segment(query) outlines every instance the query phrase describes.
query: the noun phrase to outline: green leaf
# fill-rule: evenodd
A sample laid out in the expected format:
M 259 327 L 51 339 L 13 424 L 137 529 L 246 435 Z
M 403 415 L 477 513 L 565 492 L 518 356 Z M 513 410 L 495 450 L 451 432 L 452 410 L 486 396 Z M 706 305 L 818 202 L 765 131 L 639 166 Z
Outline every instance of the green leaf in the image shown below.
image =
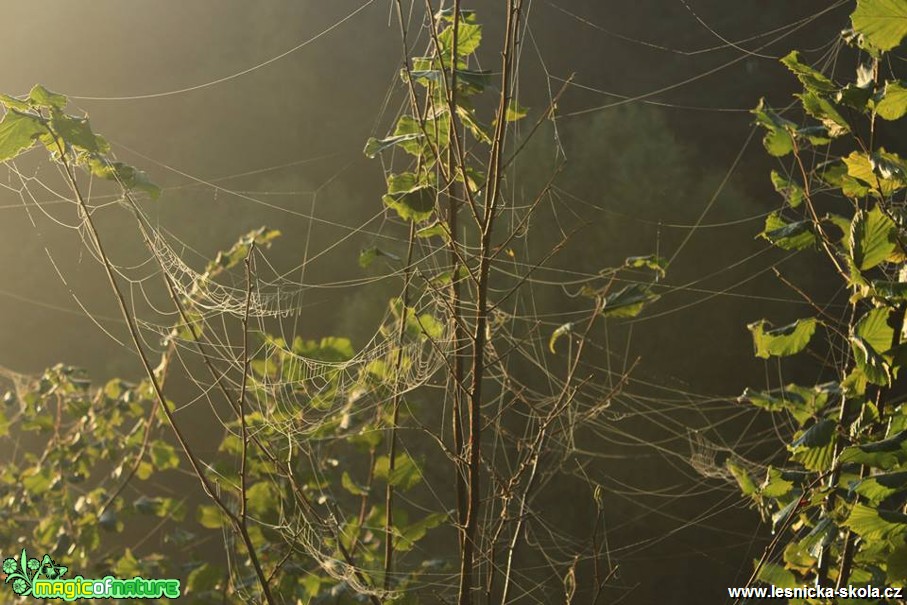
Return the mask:
M 87 118 L 78 118 L 55 111 L 50 121 L 50 126 L 54 133 L 62 139 L 65 144 L 84 150 L 90 153 L 105 153 L 109 150 L 109 146 L 104 140 L 93 133 Z
M 894 340 L 894 330 L 888 323 L 890 314 L 888 308 L 874 308 L 865 314 L 856 325 L 854 330 L 855 334 L 861 338 L 877 352 L 881 354 L 888 351 L 892 347 Z
M 880 195 L 887 196 L 907 186 L 907 180 L 905 180 L 905 165 L 902 159 L 895 154 L 886 152 L 883 148 L 871 155 L 855 151 L 843 159 L 847 169 L 847 174 L 867 186 L 860 189 L 850 188 L 850 192 L 842 187 L 843 191 L 853 197 L 863 197 L 868 191 L 876 196 Z
M 859 211 L 852 222 L 849 243 L 852 256 L 855 264 L 859 269 L 864 271 L 873 268 L 887 259 L 896 250 L 896 225 L 876 204 L 870 212 Z
M 165 470 L 178 468 L 179 464 L 179 458 L 174 447 L 166 442 L 161 440 L 151 442 L 150 451 L 151 460 L 157 470 Z
M 29 112 L 32 108 L 27 102 L 5 94 L 0 94 L 0 105 L 2 105 L 8 109 L 14 109 L 20 112 Z
M 841 464 L 854 463 L 881 469 L 888 470 L 907 460 L 907 448 L 904 447 L 907 440 L 907 430 L 900 432 L 893 436 L 880 441 L 846 447 L 841 452 L 839 459 Z
M 838 533 L 838 529 L 833 520 L 827 517 L 822 517 L 807 535 L 798 545 L 815 559 L 821 554 L 823 548 L 829 544 Z
M 772 531 L 776 532 L 795 514 L 799 506 L 799 500 L 802 495 L 802 490 L 797 489 L 794 493 L 790 501 L 782 508 L 772 514 Z
M 348 472 L 344 471 L 341 478 L 342 487 L 352 494 L 358 496 L 364 496 L 368 494 L 368 490 L 365 488 L 360 486 L 354 482 Z
M 764 99 L 761 99 L 758 105 L 752 112 L 756 117 L 756 123 L 764 127 L 767 131 L 762 142 L 769 154 L 778 157 L 782 157 L 792 152 L 796 146 L 792 134 L 796 127 L 794 123 L 784 119 L 770 108 L 765 105 Z
M 443 271 L 434 276 L 430 281 L 431 285 L 437 288 L 452 284 L 455 280 L 459 282 L 469 276 L 469 272 L 467 268 L 461 265 L 457 267 L 456 273 L 453 271 Z
M 261 481 L 250 486 L 247 490 L 247 506 L 249 511 L 255 516 L 261 519 L 276 513 L 279 500 L 278 494 L 274 484 L 266 481 Z
M 907 471 L 894 472 L 876 475 L 863 480 L 855 487 L 854 491 L 868 500 L 871 504 L 876 504 L 892 495 L 907 490 Z
M 483 92 L 491 83 L 492 72 L 488 71 L 484 71 L 463 69 L 456 69 L 457 79 L 457 88 L 462 90 L 468 94 L 474 94 Z M 443 81 L 443 73 L 437 69 L 426 69 L 424 70 L 412 70 L 411 75 L 413 80 L 422 84 L 433 83 L 437 85 L 441 85 Z
M 764 563 L 760 569 L 757 579 L 768 584 L 782 588 L 793 588 L 802 586 L 802 582 L 797 579 L 794 573 L 780 565 L 772 563 Z
M 433 513 L 416 522 L 405 527 L 399 532 L 398 540 L 396 544 L 396 548 L 401 551 L 405 551 L 409 550 L 420 540 L 425 536 L 428 530 L 438 526 L 447 520 L 447 513 Z
M 452 22 L 454 17 L 454 7 L 449 7 L 447 8 L 441 9 L 435 13 L 435 19 L 439 20 L 443 19 L 449 22 Z M 468 9 L 462 9 L 459 11 L 462 22 L 472 23 L 476 22 L 476 11 Z
M 360 267 L 365 268 L 369 267 L 378 256 L 380 255 L 377 247 L 369 247 L 371 248 L 364 249 L 359 253 L 358 263 Z
M 563 336 L 572 333 L 574 325 L 572 321 L 561 325 L 556 329 L 553 332 L 549 340 L 549 349 L 552 354 L 556 353 L 555 346 L 556 342 Z
M 608 295 L 603 299 L 602 312 L 604 317 L 627 318 L 637 316 L 647 304 L 657 301 L 660 296 L 652 292 L 648 286 L 641 284 L 632 284 L 616 292 Z
M 765 320 L 763 320 L 747 325 L 753 336 L 756 356 L 767 359 L 772 356 L 780 357 L 793 355 L 801 351 L 807 346 L 815 332 L 818 321 L 814 318 L 799 319 L 794 323 L 776 329 L 766 330 L 766 325 L 771 325 Z
M 865 340 L 861 337 L 857 335 L 852 335 L 850 340 L 857 367 L 869 382 L 881 386 L 890 386 L 892 378 L 890 365 L 886 359 L 878 352 Z
M 153 198 L 158 198 L 160 194 L 160 188 L 151 181 L 144 172 L 122 162 L 113 162 L 100 158 L 94 158 L 89 161 L 89 168 L 92 174 L 104 179 L 118 182 L 124 188 L 128 190 L 137 190 L 146 192 Z
M 419 468 L 413 459 L 408 454 L 402 453 L 395 456 L 395 468 L 390 472 L 389 458 L 386 456 L 381 456 L 376 460 L 374 472 L 375 477 L 387 480 L 390 484 L 407 491 L 422 481 L 422 474 Z
M 766 474 L 766 478 L 763 483 L 759 488 L 759 491 L 762 496 L 770 498 L 780 498 L 785 496 L 793 491 L 794 486 L 793 482 L 785 478 L 782 471 L 773 467 L 769 467 Z
M 474 110 L 473 109 L 458 105 L 456 109 L 457 114 L 460 118 L 464 126 L 466 127 L 476 140 L 487 144 L 491 144 L 491 138 L 479 123 Z
M 805 574 L 809 573 L 813 568 L 816 563 L 816 558 L 811 556 L 807 550 L 799 542 L 789 542 L 785 548 L 783 554 L 783 560 L 787 568 L 800 573 Z
M 458 26 L 457 45 L 457 57 L 463 57 L 468 56 L 474 53 L 480 45 L 482 38 L 482 25 L 476 24 L 461 21 Z M 446 28 L 438 35 L 438 39 L 441 51 L 449 58 L 453 43 L 453 27 L 451 26 Z
M 811 125 L 796 129 L 795 134 L 795 138 L 799 138 L 804 139 L 813 145 L 817 146 L 826 145 L 830 143 L 833 137 L 825 125 Z
M 799 55 L 798 51 L 794 50 L 780 60 L 800 81 L 806 89 L 823 93 L 829 93 L 837 91 L 836 85 L 825 75 L 800 61 Z
M 864 112 L 872 96 L 872 91 L 871 87 L 863 87 L 852 84 L 848 84 L 838 91 L 835 96 L 836 101 L 840 104 L 856 110 L 860 112 Z
M 68 102 L 68 98 L 62 94 L 54 93 L 39 85 L 35 85 L 29 93 L 28 100 L 31 104 L 46 108 L 52 108 L 58 110 L 63 110 Z
M 359 253 L 358 263 L 360 267 L 365 268 L 369 267 L 378 257 L 386 257 L 399 262 L 400 257 L 391 253 L 386 252 L 374 246 L 363 250 Z
M 176 520 L 182 520 L 185 514 L 185 509 L 180 501 L 173 498 L 162 498 L 160 497 L 150 498 L 146 496 L 141 496 L 133 502 L 133 508 L 139 513 L 145 515 L 154 515 L 162 518 L 166 518 Z
M 31 147 L 36 139 L 47 132 L 42 122 L 38 117 L 13 110 L 8 110 L 0 123 L 0 161 L 6 161 L 15 157 L 25 150 Z
M 154 472 L 154 468 L 152 464 L 143 460 L 138 466 L 136 472 L 136 476 L 141 480 L 146 480 L 150 478 Z
M 841 387 L 836 383 L 825 383 L 809 388 L 791 384 L 782 389 L 767 391 L 757 391 L 747 388 L 738 400 L 747 401 L 756 406 L 771 412 L 785 410 L 789 412 L 801 426 L 827 406 L 830 397 L 841 397 Z
M 437 139 L 448 134 L 449 115 L 445 112 L 426 122 L 424 131 L 420 120 L 410 115 L 404 115 L 399 118 L 393 133 L 394 137 L 404 137 L 396 143 L 403 151 L 415 157 L 421 157 L 425 149 L 426 137 L 429 143 L 443 148 L 444 144 Z
M 836 159 L 821 164 L 817 167 L 816 171 L 824 182 L 833 187 L 840 188 L 842 192 L 845 196 L 854 198 L 866 196 L 869 191 L 869 187 L 861 181 L 855 178 L 850 175 L 850 167 L 846 158 L 842 160 Z M 871 166 L 867 160 L 866 164 L 871 174 Z M 855 153 L 852 155 L 860 155 Z
M 387 190 L 389 194 L 394 194 L 407 193 L 427 184 L 428 183 L 421 182 L 416 174 L 411 172 L 406 172 L 399 174 L 390 174 L 387 178 Z
M 421 314 L 417 316 L 413 313 L 407 317 L 407 334 L 412 337 L 417 338 L 429 338 L 436 341 L 442 338 L 444 331 L 444 326 L 437 318 L 428 313 Z
M 133 502 L 133 506 L 139 514 L 150 515 L 156 515 L 158 510 L 160 507 L 160 498 L 150 498 L 143 495 L 138 498 Z
M 49 468 L 43 468 L 35 467 L 24 472 L 21 480 L 22 484 L 25 489 L 31 496 L 36 497 L 40 496 L 48 491 L 53 482 L 53 478 Z
M 326 337 L 318 341 L 311 340 L 305 341 L 298 337 L 294 340 L 293 347 L 293 352 L 301 356 L 319 361 L 332 362 L 341 362 L 348 361 L 356 354 L 350 340 L 346 338 L 332 337 Z
M 431 187 L 421 187 L 404 193 L 384 195 L 382 201 L 386 206 L 396 211 L 400 218 L 417 222 L 424 221 L 431 217 L 435 207 L 436 199 L 436 191 Z
M 364 154 L 370 159 L 375 157 L 380 153 L 386 150 L 399 145 L 408 141 L 413 141 L 422 137 L 422 133 L 410 133 L 408 134 L 396 135 L 383 139 L 369 138 L 364 149 Z
M 416 231 L 416 237 L 423 238 L 436 237 L 434 236 L 440 237 L 446 241 L 450 238 L 449 233 L 444 223 L 437 221 L 430 225 L 419 229 Z
M 626 258 L 624 267 L 629 268 L 644 268 L 649 269 L 664 277 L 666 273 L 667 261 L 662 257 L 654 255 L 647 255 L 643 256 L 634 256 Z
M 800 463 L 809 470 L 823 472 L 830 468 L 834 457 L 834 446 L 837 423 L 829 419 L 824 419 L 817 422 L 808 429 L 800 433 L 799 435 L 789 447 L 792 459 Z
M 224 526 L 227 519 L 219 508 L 215 505 L 201 505 L 197 507 L 196 517 L 197 521 L 203 526 L 210 529 L 216 529 Z
M 821 121 L 822 125 L 826 128 L 829 137 L 834 138 L 850 132 L 850 125 L 829 100 L 813 92 L 808 92 L 797 96 L 801 99 L 804 110 L 813 117 Z M 822 141 L 817 143 L 820 144 L 825 143 Z
M 881 99 L 875 103 L 874 108 L 876 114 L 884 119 L 892 121 L 897 120 L 907 114 L 907 87 L 902 86 L 901 82 L 895 81 L 893 82 L 887 82 Z
M 776 191 L 782 195 L 787 203 L 793 208 L 798 207 L 802 202 L 804 198 L 804 190 L 800 185 L 776 172 L 774 169 L 771 173 L 771 181 Z
M 747 401 L 756 406 L 771 412 L 783 411 L 793 405 L 801 405 L 805 404 L 805 400 L 798 394 L 784 390 L 778 392 L 764 391 L 757 391 L 747 387 L 737 401 Z
M 189 574 L 186 581 L 186 592 L 190 594 L 195 594 L 208 591 L 212 591 L 216 589 L 220 581 L 224 578 L 224 574 L 223 570 L 216 566 L 207 563 L 203 563 L 195 568 Z
M 888 556 L 886 563 L 887 581 L 894 586 L 903 586 L 907 580 L 907 545 L 902 544 L 897 546 Z
M 847 174 L 852 177 L 870 185 L 874 185 L 876 181 L 876 177 L 872 169 L 872 164 L 869 155 L 865 153 L 855 151 L 843 159 L 847 169 Z
M 764 229 L 759 235 L 777 247 L 786 250 L 800 250 L 815 246 L 817 241 L 812 222 L 808 221 L 785 222 L 778 212 L 773 212 L 767 216 Z
M 130 578 L 138 576 L 141 574 L 141 569 L 138 561 L 133 554 L 130 548 L 126 548 L 125 553 L 116 563 L 113 570 L 118 577 L 123 578 Z
M 725 461 L 725 466 L 735 479 L 743 495 L 748 496 L 752 496 L 757 493 L 757 488 L 752 478 L 746 470 L 746 469 L 736 463 L 730 457 Z
M 881 298 L 890 303 L 895 303 L 907 301 L 907 282 L 899 282 L 884 280 L 874 280 L 872 283 L 872 292 L 874 296 Z
M 865 540 L 869 541 L 884 540 L 891 542 L 900 541 L 907 535 L 907 515 L 888 511 L 878 510 L 872 507 L 857 503 L 853 508 L 848 518 L 844 524 Z
M 851 16 L 852 23 L 854 30 L 864 36 L 869 45 L 881 51 L 889 51 L 898 46 L 907 33 L 907 4 L 902 0 L 858 0 L 856 9 Z
M 508 104 L 505 115 L 505 121 L 510 122 L 518 121 L 526 117 L 528 113 L 527 109 L 519 105 L 515 99 L 512 99 Z

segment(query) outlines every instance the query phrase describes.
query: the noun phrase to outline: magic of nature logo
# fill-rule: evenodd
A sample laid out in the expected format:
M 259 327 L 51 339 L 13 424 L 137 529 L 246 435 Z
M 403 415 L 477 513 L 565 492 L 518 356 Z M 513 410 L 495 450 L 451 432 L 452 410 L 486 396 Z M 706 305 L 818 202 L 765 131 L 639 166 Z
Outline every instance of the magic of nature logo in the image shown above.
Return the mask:
M 68 567 L 57 564 L 47 553 L 40 559 L 29 556 L 24 548 L 18 557 L 10 557 L 3 560 L 2 570 L 6 577 L 4 583 L 9 586 L 15 594 L 21 597 L 31 597 L 39 599 L 59 599 L 66 600 L 119 598 L 123 599 L 176 598 L 180 597 L 180 581 L 175 579 L 148 579 L 137 577 L 126 579 L 109 576 L 99 579 L 84 578 L 81 574 L 71 578 L 63 578 L 68 571 Z

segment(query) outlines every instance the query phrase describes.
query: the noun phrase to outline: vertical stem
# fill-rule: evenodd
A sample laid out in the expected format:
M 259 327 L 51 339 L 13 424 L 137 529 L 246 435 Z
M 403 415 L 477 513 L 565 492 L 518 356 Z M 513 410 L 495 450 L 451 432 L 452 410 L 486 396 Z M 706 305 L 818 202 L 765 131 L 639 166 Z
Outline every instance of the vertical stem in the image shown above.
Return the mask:
M 453 341 L 452 411 L 452 428 L 455 457 L 455 474 L 458 520 L 461 529 L 458 535 L 462 554 L 465 541 L 465 530 L 467 510 L 466 483 L 466 470 L 463 464 L 463 434 L 461 406 L 461 389 L 464 382 L 464 362 L 462 350 L 466 340 L 462 324 L 461 309 L 461 287 L 458 277 L 460 265 L 458 246 L 458 216 L 460 201 L 457 196 L 454 160 L 453 144 L 457 136 L 456 104 L 457 100 L 457 74 L 455 68 L 460 20 L 460 0 L 455 0 L 453 8 L 454 13 L 452 55 L 454 64 L 451 69 L 450 99 L 451 115 L 449 123 L 447 154 L 448 173 L 450 177 L 448 188 L 448 227 L 450 234 L 449 246 L 452 275 L 451 286 L 451 307 L 454 336 Z M 465 176 L 465 168 L 460 170 Z
M 481 498 L 481 420 L 482 388 L 486 370 L 484 357 L 487 338 L 489 274 L 492 260 L 494 255 L 491 247 L 495 215 L 502 177 L 501 164 L 506 132 L 506 111 L 509 100 L 512 76 L 511 72 L 516 24 L 518 20 L 519 0 L 508 0 L 505 38 L 502 50 L 502 66 L 501 87 L 496 126 L 490 153 L 484 212 L 479 225 L 481 232 L 475 313 L 475 325 L 472 341 L 472 361 L 469 403 L 468 482 L 467 490 L 468 500 L 464 542 L 462 547 L 458 599 L 458 605 L 471 605 L 472 601 L 474 562 L 477 546 L 479 513 Z M 465 165 L 463 171 L 465 179 Z
M 391 407 L 390 439 L 388 453 L 388 473 L 385 503 L 385 544 L 384 589 L 389 591 L 390 583 L 390 578 L 393 566 L 394 543 L 393 528 L 393 513 L 394 487 L 392 479 L 395 468 L 395 464 L 397 440 L 397 426 L 399 417 L 400 389 L 397 383 L 402 366 L 404 342 L 408 315 L 409 289 L 412 272 L 412 262 L 415 234 L 415 221 L 410 221 L 410 224 L 403 290 L 401 299 L 402 307 L 400 318 L 394 374 L 394 383 Z
M 255 247 L 254 240 L 250 245 L 244 262 L 247 286 L 246 298 L 242 322 L 243 336 L 242 361 L 242 372 L 243 372 L 238 400 L 238 412 L 241 428 L 241 439 L 242 445 L 240 475 L 240 496 L 241 500 L 240 515 L 240 520 L 245 528 L 247 521 L 247 465 L 249 440 L 246 421 L 245 402 L 248 383 L 249 365 L 248 321 L 250 312 L 253 285 L 252 281 L 251 260 Z

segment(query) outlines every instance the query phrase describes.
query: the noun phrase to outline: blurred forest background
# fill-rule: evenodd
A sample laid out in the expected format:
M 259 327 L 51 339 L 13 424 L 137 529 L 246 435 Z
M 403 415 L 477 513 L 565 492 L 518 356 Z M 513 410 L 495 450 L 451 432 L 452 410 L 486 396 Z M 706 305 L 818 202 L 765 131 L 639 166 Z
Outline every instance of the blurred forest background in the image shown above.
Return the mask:
M 558 202 L 537 222 L 546 226 L 533 244 L 541 250 L 559 241 L 561 227 L 583 226 L 532 285 L 540 309 L 551 313 L 569 310 L 569 299 L 545 277 L 592 274 L 631 255 L 656 253 L 672 261 L 668 275 L 655 287 L 663 297 L 640 316 L 617 325 L 609 335 L 614 360 L 636 364 L 626 394 L 609 410 L 614 422 L 577 444 L 598 458 L 585 472 L 602 487 L 609 553 L 620 566 L 608 603 L 717 602 L 727 586 L 743 584 L 769 536 L 722 468 L 730 452 L 761 462 L 775 450 L 764 443 L 776 431 L 769 418 L 735 402 L 745 386 L 764 384 L 777 367 L 753 358 L 747 323 L 764 316 L 794 320 L 803 302 L 772 270 L 822 292 L 824 276 L 755 237 L 777 199 L 767 175 L 774 163 L 763 151 L 749 112 L 763 96 L 778 107 L 787 103 L 796 83 L 776 60 L 796 48 L 807 63 L 849 71 L 853 65 L 836 65 L 840 31 L 846 24 L 850 3 L 689 0 L 595 1 L 535 0 L 530 7 L 517 93 L 533 121 L 572 74 L 553 122 L 548 121 L 510 171 L 515 191 L 534 195 L 562 154 L 567 161 L 550 194 Z M 295 332 L 307 338 L 347 336 L 360 348 L 375 331 L 399 282 L 381 279 L 382 262 L 364 269 L 357 262 L 360 250 L 376 245 L 402 258 L 406 240 L 386 237 L 381 166 L 361 154 L 365 139 L 387 133 L 400 100 L 400 42 L 387 1 L 307 0 L 255 3 L 227 0 L 183 3 L 101 0 L 85 3 L 11 0 L 3 5 L 8 26 L 0 43 L 4 63 L 0 91 L 18 96 L 37 82 L 68 96 L 110 142 L 117 157 L 141 168 L 164 190 L 159 199 L 142 203 L 160 227 L 184 245 L 184 259 L 198 267 L 241 235 L 264 224 L 284 232 L 267 256 L 278 271 L 292 270 L 305 287 Z M 100 268 L 92 259 L 48 191 L 44 199 L 23 201 L 14 189 L 0 192 L 0 367 L 27 375 L 61 362 L 85 368 L 98 384 L 114 376 L 140 377 L 139 363 L 94 323 L 121 337 L 125 330 Z M 590 530 L 589 485 L 578 480 L 547 489 L 538 506 L 561 513 L 578 537 Z M 143 261 L 143 249 L 124 217 L 101 217 L 102 229 L 124 233 L 111 241 L 109 253 L 124 266 Z M 202 453 L 216 445 L 205 404 L 179 412 Z M 478 11 L 489 40 L 503 27 L 485 3 L 465 2 Z M 157 321 L 155 292 L 136 311 L 148 321 Z M 797 380 L 798 365 L 787 365 L 784 380 Z

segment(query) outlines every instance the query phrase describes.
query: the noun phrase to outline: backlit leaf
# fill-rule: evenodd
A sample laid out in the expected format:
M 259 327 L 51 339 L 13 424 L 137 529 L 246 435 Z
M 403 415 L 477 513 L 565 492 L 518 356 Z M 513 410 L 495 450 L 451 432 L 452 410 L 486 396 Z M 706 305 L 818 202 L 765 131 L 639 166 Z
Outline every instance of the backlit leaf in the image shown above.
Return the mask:
M 79 118 L 56 112 L 50 120 L 50 128 L 68 145 L 73 146 L 92 153 L 105 153 L 109 150 L 109 146 L 104 140 L 93 133 L 87 118 Z
M 907 111 L 907 88 L 897 81 L 886 83 L 882 98 L 875 105 L 875 111 L 878 116 L 888 120 L 897 120 L 904 116 Z
M 47 132 L 41 120 L 37 117 L 12 110 L 8 110 L 0 124 L 0 161 L 5 161 L 15 157 L 24 150 L 31 147 L 37 137 Z
M 793 588 L 803 585 L 791 571 L 780 565 L 772 563 L 764 563 L 760 569 L 757 579 L 768 584 L 782 588 Z
M 458 26 L 457 45 L 457 57 L 464 57 L 470 55 L 476 51 L 480 44 L 482 39 L 482 25 L 476 24 L 461 21 Z M 453 27 L 451 26 L 446 28 L 438 35 L 438 39 L 442 52 L 449 58 L 453 43 Z
M 522 119 L 527 116 L 528 110 L 517 103 L 516 100 L 511 100 L 507 108 L 505 115 L 505 121 L 510 122 L 514 122 Z
M 556 353 L 555 347 L 556 343 L 561 337 L 571 333 L 573 329 L 574 324 L 570 322 L 561 325 L 556 329 L 553 332 L 549 340 L 549 349 L 551 353 Z
M 400 218 L 417 222 L 426 220 L 431 217 L 435 207 L 436 199 L 436 191 L 430 187 L 421 187 L 404 193 L 384 195 L 382 199 L 386 206 L 396 211 Z
M 854 262 L 859 269 L 864 271 L 873 268 L 887 259 L 894 251 L 897 245 L 896 240 L 896 225 L 877 205 L 868 212 L 859 210 L 852 223 L 849 243 Z
M 369 138 L 364 149 L 364 154 L 369 158 L 375 158 L 379 153 L 408 141 L 413 141 L 422 137 L 422 133 L 411 133 L 409 134 L 397 135 L 385 138 L 386 139 Z
M 46 108 L 51 108 L 61 110 L 65 107 L 68 101 L 67 96 L 52 92 L 39 84 L 34 86 L 30 92 L 27 100 L 34 105 Z
M 802 351 L 808 344 L 815 332 L 818 321 L 814 318 L 805 318 L 785 326 L 773 329 L 765 329 L 768 324 L 765 319 L 748 325 L 753 336 L 756 356 L 762 358 L 790 356 Z
M 907 534 L 907 515 L 888 511 L 878 510 L 872 507 L 857 503 L 853 508 L 848 518 L 844 524 L 867 541 L 882 540 L 894 541 L 903 539 Z
M 841 452 L 839 460 L 842 464 L 855 463 L 885 470 L 891 469 L 907 459 L 907 448 L 904 443 L 907 439 L 907 430 L 906 430 L 884 440 L 846 447 Z
M 817 238 L 811 221 L 786 222 L 777 212 L 772 212 L 766 219 L 765 228 L 759 235 L 781 249 L 788 250 L 802 250 L 816 245 Z
M 800 434 L 789 447 L 792 459 L 801 463 L 809 470 L 822 472 L 830 468 L 834 454 L 835 430 L 838 423 L 829 419 L 822 419 Z
M 792 122 L 783 118 L 766 105 L 763 98 L 752 112 L 756 117 L 756 122 L 767 130 L 762 142 L 769 154 L 778 157 L 782 157 L 792 152 L 795 146 L 795 142 L 791 133 L 796 129 L 796 125 Z
M 863 480 L 855 487 L 855 491 L 866 499 L 871 503 L 875 504 L 888 497 L 894 494 L 907 490 L 907 471 L 901 471 L 876 475 Z
M 645 256 L 635 256 L 626 258 L 624 266 L 627 268 L 644 268 L 649 269 L 655 272 L 659 275 L 664 277 L 667 265 L 667 261 L 663 258 L 655 255 L 647 255 Z
M 755 495 L 757 488 L 752 478 L 746 469 L 734 462 L 730 457 L 725 463 L 725 466 L 735 479 L 742 493 L 747 496 Z
M 899 45 L 907 32 L 907 4 L 902 0 L 858 0 L 856 9 L 851 16 L 852 23 L 854 30 L 863 35 L 871 46 L 882 51 L 891 50 Z
M 776 191 L 782 195 L 787 203 L 793 208 L 797 207 L 802 203 L 804 196 L 804 191 L 800 185 L 785 177 L 773 170 L 771 173 L 771 179 Z
M 633 317 L 639 314 L 646 305 L 657 300 L 659 296 L 651 291 L 649 287 L 641 284 L 633 284 L 607 296 L 603 299 L 602 314 L 606 317 L 614 317 L 618 318 Z
M 800 61 L 799 54 L 796 49 L 780 60 L 800 81 L 803 85 L 807 89 L 823 93 L 829 93 L 837 90 L 835 84 L 825 75 Z

